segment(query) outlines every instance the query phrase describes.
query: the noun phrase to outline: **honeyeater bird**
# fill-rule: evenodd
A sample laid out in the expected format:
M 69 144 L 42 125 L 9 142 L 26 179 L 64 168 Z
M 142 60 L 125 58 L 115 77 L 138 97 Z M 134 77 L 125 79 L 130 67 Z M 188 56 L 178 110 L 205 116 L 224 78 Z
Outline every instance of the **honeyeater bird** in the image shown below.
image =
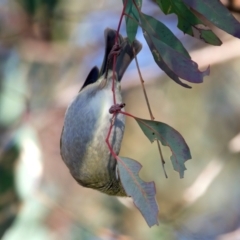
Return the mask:
M 114 80 L 114 90 L 116 99 L 116 103 L 123 107 L 120 83 L 124 73 L 131 62 L 140 51 L 142 47 L 141 43 L 135 39 L 131 44 L 128 38 L 124 38 L 114 30 L 107 28 L 104 33 L 105 37 L 105 54 L 100 71 L 96 66 L 92 68 L 78 94 L 67 109 L 64 122 L 60 143 L 61 155 L 63 160 L 69 169 L 72 175 L 80 185 L 98 190 L 109 195 L 126 196 L 126 194 L 117 171 L 117 162 L 110 152 L 106 142 L 113 115 L 110 110 L 114 105 L 112 86 Z M 114 152 L 118 155 L 120 150 L 122 140 L 125 126 L 125 115 L 116 112 L 111 133 L 109 137 L 110 144 Z M 113 65 L 114 54 L 116 54 L 116 59 L 115 68 Z M 113 69 L 115 69 L 115 79 L 113 76 Z

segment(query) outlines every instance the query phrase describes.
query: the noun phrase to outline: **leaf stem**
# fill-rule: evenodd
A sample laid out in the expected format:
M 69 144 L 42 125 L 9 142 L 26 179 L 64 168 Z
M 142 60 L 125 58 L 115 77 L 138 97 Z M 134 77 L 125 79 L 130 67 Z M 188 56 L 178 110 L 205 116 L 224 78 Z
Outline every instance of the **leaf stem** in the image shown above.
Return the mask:
M 144 95 L 145 99 L 148 109 L 151 120 L 154 120 L 155 119 L 152 112 L 149 101 L 146 90 L 144 83 L 144 82 L 140 69 L 138 62 L 137 55 L 136 57 L 135 51 L 133 48 L 134 56 L 135 60 L 139 76 L 140 80 Z M 164 165 L 165 164 L 165 160 L 164 160 L 160 144 L 159 145 L 159 141 L 157 141 L 158 150 L 159 152 L 162 164 L 162 167 L 166 178 L 168 178 Z
M 125 0 L 124 4 L 120 18 L 118 25 L 117 32 L 115 39 L 115 43 L 116 43 L 118 38 L 121 25 L 122 21 L 123 18 L 125 14 L 125 10 L 128 2 L 128 0 Z
M 112 84 L 113 100 L 114 104 L 116 104 L 116 99 L 115 88 L 116 72 L 115 73 L 116 66 L 116 54 L 114 54 L 113 59 L 113 73 Z M 119 37 L 119 33 L 122 22 L 124 15 L 128 0 L 125 0 L 121 15 L 119 21 L 116 35 L 115 40 L 115 46 L 117 43 L 117 41 Z
M 112 156 L 117 160 L 118 158 L 117 154 L 115 153 L 109 141 L 110 135 L 115 121 L 116 115 L 116 113 L 113 113 L 113 115 L 110 121 L 111 121 L 111 122 L 107 136 L 105 142 L 106 140 L 106 143 Z
M 166 178 L 168 178 L 168 176 L 165 169 L 165 160 L 164 160 L 161 148 L 159 141 L 157 141 L 157 144 L 160 156 L 163 170 L 164 173 Z
M 132 0 L 134 5 L 135 5 L 136 8 L 139 14 L 140 14 L 141 11 L 135 1 L 136 0 Z
M 134 18 L 129 15 L 130 14 L 125 13 L 123 14 L 132 20 L 136 22 L 134 23 L 137 23 L 141 28 L 142 26 L 140 22 L 139 22 Z
M 115 119 L 117 114 L 115 113 L 114 113 L 111 120 L 111 124 L 109 128 L 109 130 L 105 141 L 107 145 L 112 156 L 117 160 L 118 160 L 118 156 L 117 155 L 114 151 L 109 141 L 110 135 L 111 134 Z M 116 77 L 115 73 L 116 65 L 116 54 L 114 54 L 113 59 L 113 71 L 112 86 L 113 98 L 114 106 L 116 103 L 115 84 Z M 128 0 L 125 0 L 121 15 L 119 21 L 116 35 L 115 40 L 115 44 L 116 46 L 119 37 L 119 33 L 122 22 L 127 4 Z
M 136 117 L 131 114 L 127 112 L 120 111 L 118 112 L 122 114 L 133 118 L 136 119 L 138 117 Z
M 145 87 L 143 78 L 142 77 L 142 76 L 139 66 L 137 57 L 135 53 L 135 51 L 133 48 L 134 56 L 135 60 L 139 76 L 140 80 L 144 95 L 146 103 L 147 103 L 148 110 L 150 115 L 151 120 L 154 120 L 155 119 L 152 112 L 149 101 Z

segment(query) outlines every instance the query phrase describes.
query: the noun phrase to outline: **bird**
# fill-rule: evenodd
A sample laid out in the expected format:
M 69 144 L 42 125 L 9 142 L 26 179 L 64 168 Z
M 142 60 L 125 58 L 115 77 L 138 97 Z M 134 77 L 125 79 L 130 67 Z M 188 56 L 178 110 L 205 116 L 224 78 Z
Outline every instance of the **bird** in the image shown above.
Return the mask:
M 80 90 L 77 95 L 67 108 L 64 121 L 60 142 L 60 150 L 61 156 L 73 177 L 81 186 L 94 189 L 106 194 L 116 196 L 127 196 L 123 186 L 118 172 L 117 161 L 111 153 L 106 143 L 106 139 L 112 123 L 112 130 L 109 137 L 109 142 L 114 152 L 118 155 L 120 150 L 125 127 L 125 115 L 115 112 L 113 122 L 113 112 L 109 109 L 114 109 L 114 104 L 112 87 L 114 82 L 114 89 L 116 102 L 118 107 L 123 108 L 121 89 L 121 81 L 124 74 L 129 65 L 134 58 L 142 49 L 142 44 L 136 39 L 131 43 L 127 37 L 124 38 L 116 31 L 107 27 L 104 32 L 105 40 L 105 52 L 102 65 L 100 70 L 96 66 L 92 68 Z M 115 68 L 113 65 L 114 54 L 117 54 Z

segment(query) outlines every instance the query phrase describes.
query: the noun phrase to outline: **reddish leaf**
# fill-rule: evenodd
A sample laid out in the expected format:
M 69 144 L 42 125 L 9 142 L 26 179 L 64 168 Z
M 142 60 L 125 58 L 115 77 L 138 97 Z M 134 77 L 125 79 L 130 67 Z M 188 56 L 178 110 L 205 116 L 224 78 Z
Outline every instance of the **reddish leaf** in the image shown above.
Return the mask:
M 179 84 L 185 87 L 189 87 L 189 86 L 181 82 L 178 77 L 182 78 L 190 82 L 195 83 L 199 83 L 203 82 L 203 77 L 210 74 L 209 68 L 202 72 L 198 70 L 198 65 L 188 57 L 176 51 L 163 42 L 153 36 L 149 34 L 145 31 L 144 36 L 148 44 L 153 56 L 155 61 L 161 69 L 162 68 L 166 73 L 166 74 Z
M 182 44 L 168 28 L 163 24 L 152 17 L 147 15 L 143 13 L 141 13 L 140 17 L 143 31 L 148 33 L 149 34 L 144 34 L 144 36 L 148 44 L 151 51 L 157 52 L 157 51 L 154 46 L 149 35 L 152 36 L 151 35 L 157 38 L 172 47 L 177 51 L 184 54 L 185 56 L 190 58 L 190 56 L 187 51 Z M 182 86 L 187 88 L 191 88 L 190 86 L 186 84 L 181 82 L 177 75 L 168 67 L 161 57 L 157 58 L 156 59 L 156 55 L 153 54 L 155 61 L 160 68 L 172 79 L 177 83 Z
M 155 198 L 156 192 L 155 186 L 154 182 L 145 182 L 141 180 L 139 176 L 139 172 L 142 167 L 137 161 L 127 158 L 121 157 L 118 161 L 118 168 L 122 184 L 127 194 L 132 197 L 135 205 L 139 209 L 146 221 L 149 226 L 150 227 L 154 225 L 158 225 L 158 206 Z
M 171 31 L 169 28 L 162 23 L 156 19 L 152 17 L 147 15 L 148 14 L 141 13 L 140 16 L 142 27 L 148 34 L 153 36 L 159 40 L 170 46 L 172 48 L 180 53 L 184 54 L 187 57 L 191 59 L 191 58 L 188 52 L 184 47 L 182 43 L 178 39 Z
M 191 88 L 190 86 L 180 81 L 180 80 L 176 74 L 169 68 L 163 60 L 159 54 L 159 56 L 158 58 L 156 54 L 153 54 L 153 52 L 157 52 L 157 51 L 154 46 L 152 42 L 150 37 L 149 37 L 147 33 L 144 33 L 144 36 L 146 40 L 147 44 L 148 44 L 151 51 L 154 59 L 158 66 L 172 79 L 178 84 L 182 86 L 187 88 Z

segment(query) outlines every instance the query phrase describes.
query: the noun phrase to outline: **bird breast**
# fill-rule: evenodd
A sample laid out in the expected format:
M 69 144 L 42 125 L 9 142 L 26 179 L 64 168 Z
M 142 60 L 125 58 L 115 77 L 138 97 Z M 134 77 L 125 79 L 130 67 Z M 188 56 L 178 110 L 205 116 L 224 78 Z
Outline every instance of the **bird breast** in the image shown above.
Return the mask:
M 112 172 L 115 174 L 116 160 L 112 157 L 105 141 L 110 127 L 113 115 L 108 112 L 113 103 L 113 96 L 110 84 L 104 88 L 100 89 L 97 88 L 92 84 L 81 91 L 69 107 L 66 113 L 62 139 L 62 148 L 61 152 L 63 159 L 69 168 L 72 175 L 82 185 L 90 187 L 97 184 L 103 185 L 110 180 Z M 109 139 L 111 145 L 116 154 L 118 154 L 120 150 L 125 124 L 125 116 L 121 114 L 117 114 Z M 117 103 L 121 103 L 122 99 L 119 87 L 117 82 L 115 90 L 116 98 Z

